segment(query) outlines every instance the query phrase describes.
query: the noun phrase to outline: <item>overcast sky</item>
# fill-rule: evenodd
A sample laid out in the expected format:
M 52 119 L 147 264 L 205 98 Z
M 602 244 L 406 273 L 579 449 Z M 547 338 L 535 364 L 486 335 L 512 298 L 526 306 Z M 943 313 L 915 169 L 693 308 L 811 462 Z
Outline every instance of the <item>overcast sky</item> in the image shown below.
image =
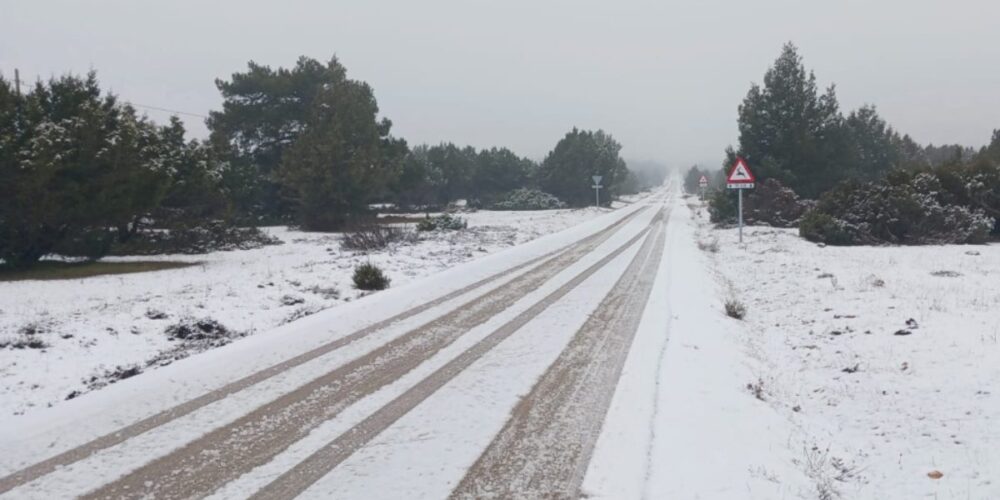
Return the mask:
M 759 82 L 785 41 L 794 41 L 823 86 L 835 81 L 843 110 L 872 102 L 892 125 L 921 142 L 983 145 L 1000 122 L 1000 4 L 994 0 L 713 0 L 669 1 L 609 0 L 398 1 L 148 1 L 0 0 L 0 73 L 10 79 L 16 66 L 27 79 L 96 69 L 103 84 L 131 102 L 203 114 L 220 104 L 213 80 L 244 69 L 248 60 L 275 66 L 291 66 L 300 54 L 324 60 L 335 53 L 353 76 L 373 85 L 383 115 L 394 121 L 394 133 L 414 143 L 449 141 L 483 147 L 501 144 L 529 157 L 541 158 L 570 127 L 607 130 L 624 145 L 624 157 L 661 160 L 677 166 L 697 162 L 720 163 L 724 146 L 736 142 L 736 108 L 752 82 Z M 194 136 L 206 134 L 200 118 L 183 116 Z M 148 110 L 152 118 L 165 121 L 167 114 Z

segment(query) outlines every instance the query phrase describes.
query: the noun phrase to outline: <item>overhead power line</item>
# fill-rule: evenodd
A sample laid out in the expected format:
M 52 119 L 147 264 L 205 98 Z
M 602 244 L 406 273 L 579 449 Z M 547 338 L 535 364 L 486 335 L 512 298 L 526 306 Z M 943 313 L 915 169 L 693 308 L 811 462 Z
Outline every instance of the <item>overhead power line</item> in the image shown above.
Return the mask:
M 205 119 L 209 118 L 207 115 L 172 109 L 163 107 L 137 103 L 123 98 L 122 101 L 131 105 L 134 107 L 180 115 Z M 18 93 L 22 87 L 29 89 L 32 85 L 21 80 L 19 72 L 16 68 L 15 71 L 15 83 Z

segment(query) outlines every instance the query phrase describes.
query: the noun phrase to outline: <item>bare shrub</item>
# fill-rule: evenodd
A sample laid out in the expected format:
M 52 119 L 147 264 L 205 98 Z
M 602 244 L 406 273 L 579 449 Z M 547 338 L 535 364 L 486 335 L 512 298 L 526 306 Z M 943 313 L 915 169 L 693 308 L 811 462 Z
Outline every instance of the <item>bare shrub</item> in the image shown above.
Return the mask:
M 746 387 L 749 392 L 754 395 L 755 398 L 761 401 L 765 401 L 764 382 L 762 378 L 758 378 L 756 382 L 747 383 Z
M 404 242 L 414 242 L 418 236 L 412 231 L 404 227 L 373 224 L 366 224 L 344 234 L 340 247 L 346 250 L 363 251 L 379 250 L 388 247 L 391 243 Z
M 703 251 L 706 251 L 712 253 L 718 253 L 719 247 L 718 240 L 713 238 L 714 239 L 708 240 L 698 241 L 698 248 Z
M 730 317 L 741 321 L 746 316 L 746 306 L 741 302 L 734 298 L 726 300 L 725 307 L 726 314 Z

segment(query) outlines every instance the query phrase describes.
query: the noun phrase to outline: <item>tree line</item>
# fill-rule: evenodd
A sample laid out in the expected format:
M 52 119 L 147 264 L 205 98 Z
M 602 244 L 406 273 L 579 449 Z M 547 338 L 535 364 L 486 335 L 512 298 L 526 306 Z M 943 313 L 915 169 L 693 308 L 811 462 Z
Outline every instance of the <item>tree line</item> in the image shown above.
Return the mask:
M 0 258 L 5 266 L 24 267 L 52 253 L 97 258 L 125 244 L 147 229 L 195 228 L 213 220 L 231 226 L 288 223 L 310 230 L 338 230 L 359 217 L 370 217 L 372 204 L 391 203 L 405 209 L 430 210 L 464 198 L 475 206 L 491 207 L 516 190 L 538 190 L 555 196 L 570 206 L 585 206 L 592 200 L 591 175 L 602 175 L 610 195 L 637 191 L 657 181 L 631 173 L 620 156 L 621 145 L 605 131 L 570 130 L 540 163 L 500 147 L 479 150 L 447 143 L 410 147 L 404 139 L 392 135 L 392 122 L 381 115 L 371 86 L 348 77 L 346 68 L 334 57 L 325 63 L 302 56 L 292 68 L 274 68 L 250 62 L 246 70 L 214 82 L 223 98 L 221 110 L 211 112 L 207 122 L 210 133 L 206 140 L 187 140 L 182 122 L 174 116 L 167 124 L 156 124 L 111 93 L 101 91 L 95 72 L 82 77 L 68 75 L 34 83 L 25 93 L 0 76 Z
M 762 189 L 751 190 L 747 198 L 750 220 L 778 225 L 799 225 L 803 236 L 820 242 L 844 244 L 871 243 L 915 244 L 948 242 L 973 243 L 1000 236 L 1000 131 L 994 131 L 990 144 L 979 149 L 959 145 L 923 146 L 908 135 L 899 133 L 879 115 L 875 106 L 869 104 L 845 114 L 841 111 L 834 85 L 820 90 L 813 72 L 807 71 L 795 45 L 788 43 L 764 76 L 763 85 L 753 84 L 738 109 L 738 146 L 726 148 L 724 167 L 711 173 L 693 166 L 685 180 L 688 187 L 704 174 L 711 178 L 716 189 L 711 198 L 710 210 L 716 222 L 729 222 L 735 215 L 734 195 L 724 189 L 724 176 L 739 156 L 745 158 L 751 166 Z

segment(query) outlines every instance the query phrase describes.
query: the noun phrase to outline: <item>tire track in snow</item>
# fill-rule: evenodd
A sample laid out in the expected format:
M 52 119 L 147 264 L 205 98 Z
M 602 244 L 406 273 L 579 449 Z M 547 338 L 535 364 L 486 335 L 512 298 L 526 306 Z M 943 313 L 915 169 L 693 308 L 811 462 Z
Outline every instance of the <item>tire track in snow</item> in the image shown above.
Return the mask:
M 469 348 L 408 390 L 295 466 L 264 487 L 251 497 L 258 500 L 269 499 L 285 499 L 297 496 L 414 408 L 488 352 L 621 254 L 647 236 L 659 216 L 641 232 L 600 260 L 575 276 L 569 281 Z
M 470 301 L 425 325 L 412 330 L 308 383 L 191 442 L 132 471 L 123 477 L 86 494 L 83 498 L 188 498 L 208 495 L 226 483 L 263 464 L 353 403 L 389 384 L 422 363 L 465 333 L 518 301 L 527 290 L 533 290 L 595 249 L 614 234 L 619 227 L 647 209 L 636 211 L 597 233 L 571 245 L 532 269 L 494 290 Z
M 655 229 L 612 290 L 530 392 L 515 407 L 511 418 L 453 491 L 451 498 L 581 498 L 580 489 L 592 454 L 639 323 L 653 286 L 665 244 L 665 216 L 661 210 Z

